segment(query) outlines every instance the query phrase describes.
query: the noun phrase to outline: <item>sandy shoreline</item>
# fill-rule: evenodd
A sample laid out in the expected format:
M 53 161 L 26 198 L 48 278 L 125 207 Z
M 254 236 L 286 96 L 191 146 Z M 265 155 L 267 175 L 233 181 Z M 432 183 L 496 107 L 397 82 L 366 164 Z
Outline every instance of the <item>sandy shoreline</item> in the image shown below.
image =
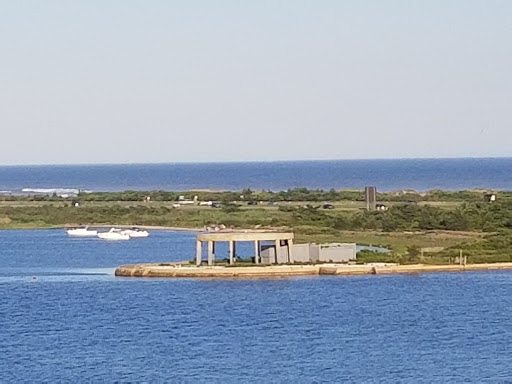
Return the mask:
M 148 230 L 158 230 L 181 231 L 200 232 L 204 231 L 204 228 L 190 228 L 186 227 L 166 226 L 139 225 L 131 225 L 109 224 L 93 224 L 79 225 L 68 224 L 52 227 L 50 228 L 57 228 L 66 229 L 87 226 L 91 228 L 99 228 L 103 229 L 116 227 L 115 228 L 125 229 L 136 228 Z
M 140 225 L 130 225 L 108 224 L 65 224 L 63 225 L 41 226 L 31 226 L 9 227 L 0 227 L 0 230 L 33 229 L 62 229 L 64 230 L 72 228 L 84 227 L 87 226 L 91 228 L 100 228 L 102 229 L 116 227 L 114 228 L 128 229 L 136 227 L 137 228 L 149 230 L 159 230 L 180 231 L 203 232 L 205 228 L 174 227 L 176 226 L 162 226 Z
M 162 230 L 181 231 L 202 232 L 205 228 L 192 228 L 182 227 L 168 226 L 134 225 L 124 225 L 112 224 L 113 225 L 102 224 L 96 225 L 89 225 L 90 227 L 101 228 L 112 228 L 112 227 L 124 229 L 129 229 L 134 227 L 147 230 Z M 70 226 L 65 226 L 68 227 Z
M 310 265 L 289 265 L 238 267 L 228 267 L 218 266 L 208 267 L 204 266 L 198 267 L 174 263 L 148 263 L 123 265 L 116 268 L 115 275 L 129 277 L 163 277 L 216 278 L 262 278 L 285 277 L 313 275 L 352 275 L 375 274 L 392 274 L 438 272 L 457 272 L 483 270 L 499 270 L 512 269 L 512 262 L 507 263 L 496 263 L 457 265 L 424 265 L 420 264 L 412 265 L 340 265 L 332 264 Z

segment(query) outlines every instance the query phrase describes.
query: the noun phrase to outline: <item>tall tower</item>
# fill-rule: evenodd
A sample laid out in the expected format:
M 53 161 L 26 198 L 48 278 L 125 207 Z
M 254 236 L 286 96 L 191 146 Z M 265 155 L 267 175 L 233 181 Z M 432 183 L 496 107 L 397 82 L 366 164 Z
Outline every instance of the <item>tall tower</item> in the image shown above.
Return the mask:
M 376 196 L 376 187 L 374 186 L 369 186 L 365 187 L 365 196 L 366 208 L 368 211 L 372 211 L 376 210 L 376 205 L 377 201 Z

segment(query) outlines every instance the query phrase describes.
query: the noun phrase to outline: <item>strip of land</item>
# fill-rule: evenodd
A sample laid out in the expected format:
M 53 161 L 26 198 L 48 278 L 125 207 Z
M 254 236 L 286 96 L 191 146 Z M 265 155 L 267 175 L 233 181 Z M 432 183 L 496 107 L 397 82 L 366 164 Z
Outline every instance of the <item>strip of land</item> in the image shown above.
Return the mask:
M 404 264 L 454 265 L 460 258 L 461 252 L 468 264 L 499 262 L 512 262 L 512 191 L 475 190 L 471 191 L 428 191 L 423 193 L 406 190 L 376 194 L 379 210 L 368 210 L 363 190 L 311 190 L 297 188 L 291 190 L 274 192 L 245 190 L 233 191 L 139 191 L 80 193 L 76 196 L 38 195 L 0 195 L 0 228 L 45 228 L 82 225 L 99 226 L 136 226 L 150 229 L 188 230 L 197 231 L 201 228 L 242 230 L 277 229 L 295 233 L 294 244 L 347 242 L 376 246 L 390 250 L 384 254 L 367 249 L 357 253 L 357 264 L 377 262 Z
M 323 264 L 317 265 L 296 265 L 233 267 L 214 266 L 210 267 L 196 267 L 175 263 L 171 264 L 159 263 L 149 263 L 122 265 L 115 270 L 115 276 L 136 277 L 205 278 L 276 278 L 313 275 L 354 275 L 377 274 L 421 273 L 430 272 L 455 272 L 485 270 L 501 270 L 512 269 L 512 263 L 490 263 L 459 265 L 425 265 L 421 264 L 407 265 L 376 264 L 358 265 Z
M 89 224 L 88 227 L 101 228 L 111 228 L 113 227 L 123 229 L 128 229 L 136 227 L 140 229 L 151 230 L 157 230 L 178 231 L 184 231 L 199 232 L 204 230 L 204 228 L 189 227 L 169 226 L 145 225 L 135 225 L 113 224 Z M 66 228 L 75 227 L 78 225 L 67 225 L 63 227 L 61 225 L 60 228 Z

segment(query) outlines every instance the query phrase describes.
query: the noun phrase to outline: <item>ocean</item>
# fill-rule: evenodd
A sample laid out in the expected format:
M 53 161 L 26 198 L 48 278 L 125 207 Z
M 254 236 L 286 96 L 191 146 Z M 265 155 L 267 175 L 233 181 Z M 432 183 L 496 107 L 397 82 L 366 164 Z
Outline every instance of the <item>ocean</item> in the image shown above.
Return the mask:
M 116 278 L 112 273 L 118 264 L 149 261 L 171 261 L 191 257 L 194 252 L 194 232 L 153 231 L 149 238 L 118 242 L 105 242 L 95 238 L 69 238 L 63 229 L 45 230 L 0 230 L 0 369 L 3 382 L 205 382 L 210 383 L 317 382 L 511 382 L 512 376 L 510 309 L 512 305 L 512 273 L 505 271 L 484 271 L 460 273 L 435 273 L 414 275 L 322 276 L 275 279 L 220 280 L 180 279 Z
M 246 188 L 270 190 L 275 191 L 298 187 L 306 187 L 311 189 L 352 188 L 363 188 L 368 185 L 374 185 L 379 190 L 386 191 L 406 189 L 421 191 L 432 189 L 454 190 L 480 188 L 503 190 L 512 190 L 512 158 L 460 158 L 454 159 L 351 160 L 225 163 L 128 164 L 116 165 L 3 166 L 0 167 L 0 190 L 5 193 L 38 192 L 53 192 L 64 193 L 78 190 L 101 191 L 138 190 L 182 190 L 195 189 L 240 190 Z

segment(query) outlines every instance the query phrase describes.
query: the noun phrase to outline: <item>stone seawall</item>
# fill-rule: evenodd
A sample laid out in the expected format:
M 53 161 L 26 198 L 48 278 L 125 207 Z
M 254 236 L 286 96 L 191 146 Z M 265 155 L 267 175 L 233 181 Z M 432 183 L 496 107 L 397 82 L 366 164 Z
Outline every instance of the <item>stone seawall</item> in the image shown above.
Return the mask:
M 512 263 L 488 263 L 486 264 L 451 265 L 426 265 L 422 264 L 408 265 L 366 265 L 354 266 L 340 265 L 320 266 L 319 274 L 324 275 L 343 275 L 366 274 L 388 274 L 411 273 L 442 272 L 456 272 L 480 270 L 489 270 L 512 269 Z
M 124 265 L 117 268 L 114 275 L 119 276 L 148 277 L 182 277 L 205 278 L 222 278 L 245 277 L 255 278 L 256 277 L 281 277 L 311 275 L 317 275 L 320 269 L 316 266 L 278 266 L 256 267 L 199 267 L 175 265 L 148 264 L 144 264 Z
M 211 267 L 199 267 L 175 264 L 152 263 L 122 265 L 115 270 L 115 276 L 136 277 L 213 278 L 261 278 L 284 277 L 314 275 L 351 275 L 374 274 L 414 273 L 435 272 L 450 272 L 480 270 L 512 269 L 512 263 L 470 264 L 465 266 L 459 265 L 344 265 L 329 264 L 315 265 L 290 265 L 268 266 L 234 267 L 215 266 Z

